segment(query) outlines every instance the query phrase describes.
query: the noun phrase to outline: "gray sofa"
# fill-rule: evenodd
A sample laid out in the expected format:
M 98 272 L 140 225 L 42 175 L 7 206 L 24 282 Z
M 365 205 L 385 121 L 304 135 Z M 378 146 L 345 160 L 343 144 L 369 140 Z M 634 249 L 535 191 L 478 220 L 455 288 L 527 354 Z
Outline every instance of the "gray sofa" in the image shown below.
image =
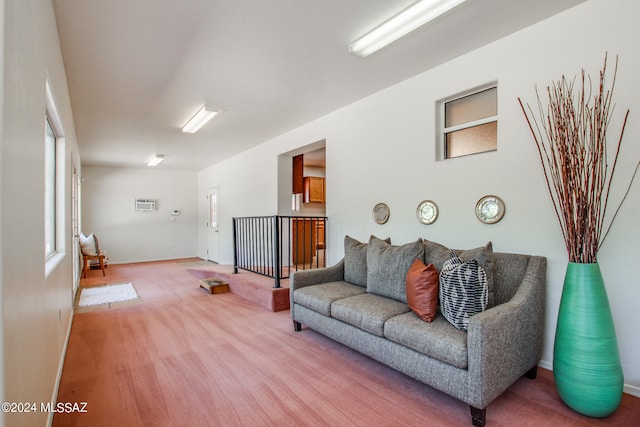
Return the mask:
M 491 245 L 466 251 L 454 251 L 464 261 L 477 262 L 486 272 L 489 284 L 488 307 L 483 311 L 468 318 L 468 327 L 466 331 L 453 326 L 439 310 L 432 322 L 423 321 L 407 305 L 405 277 L 412 262 L 417 258 L 428 264 L 433 263 L 439 273 L 452 251 L 439 243 L 422 240 L 397 247 L 372 236 L 367 245 L 346 236 L 345 241 L 345 258 L 335 265 L 324 269 L 299 271 L 292 275 L 290 283 L 290 307 L 295 331 L 301 331 L 304 325 L 409 376 L 446 393 L 470 405 L 472 422 L 476 426 L 485 426 L 486 406 L 524 375 L 535 379 L 537 365 L 540 360 L 543 342 L 546 278 L 546 257 L 493 252 Z

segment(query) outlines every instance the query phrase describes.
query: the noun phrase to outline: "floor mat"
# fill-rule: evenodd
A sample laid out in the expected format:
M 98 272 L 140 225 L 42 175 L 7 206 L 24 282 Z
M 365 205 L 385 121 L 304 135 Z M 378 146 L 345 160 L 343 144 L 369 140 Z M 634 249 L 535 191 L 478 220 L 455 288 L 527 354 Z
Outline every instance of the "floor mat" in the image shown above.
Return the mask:
M 109 309 L 124 305 L 128 305 L 142 302 L 135 288 L 131 282 L 122 282 L 118 283 L 103 284 L 87 287 L 79 287 L 75 306 L 76 312 L 89 311 L 100 309 Z

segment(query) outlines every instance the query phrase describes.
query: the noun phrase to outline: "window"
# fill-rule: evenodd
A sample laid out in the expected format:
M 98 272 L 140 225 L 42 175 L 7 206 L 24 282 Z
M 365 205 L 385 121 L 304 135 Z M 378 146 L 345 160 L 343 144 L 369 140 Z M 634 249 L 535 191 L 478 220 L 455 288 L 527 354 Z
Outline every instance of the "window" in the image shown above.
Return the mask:
M 443 158 L 447 159 L 490 151 L 497 150 L 497 86 L 493 86 L 445 100 L 441 103 L 442 129 L 441 135 L 444 154 Z
M 44 161 L 43 166 L 44 178 L 44 204 L 43 217 L 44 226 L 45 278 L 61 263 L 65 256 L 66 248 L 65 236 L 68 236 L 66 228 L 65 221 L 67 211 L 65 185 L 66 166 L 65 151 L 65 135 L 62 123 L 49 82 L 46 82 L 46 110 L 44 119 L 43 146 Z
M 45 199 L 44 207 L 45 231 L 45 258 L 49 258 L 56 253 L 56 209 L 56 189 L 57 185 L 56 180 L 57 171 L 56 162 L 56 136 L 48 118 L 45 118 L 45 165 L 44 163 L 45 175 L 44 191 Z
M 217 190 L 212 190 L 209 194 L 209 222 L 211 229 L 217 229 L 219 225 L 218 222 L 218 209 L 217 205 L 218 201 L 218 195 Z

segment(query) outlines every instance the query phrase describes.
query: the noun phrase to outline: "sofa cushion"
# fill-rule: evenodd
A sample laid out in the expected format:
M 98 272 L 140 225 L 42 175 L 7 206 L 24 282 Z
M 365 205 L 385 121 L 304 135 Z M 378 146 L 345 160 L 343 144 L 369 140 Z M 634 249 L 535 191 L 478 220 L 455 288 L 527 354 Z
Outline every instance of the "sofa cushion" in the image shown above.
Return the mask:
M 486 273 L 476 260 L 465 262 L 457 256 L 455 252 L 451 252 L 450 259 L 446 261 L 440 274 L 440 302 L 442 313 L 448 321 L 460 330 L 467 331 L 468 323 L 470 317 L 486 309 L 488 294 Z
M 350 283 L 365 287 L 367 286 L 367 250 L 368 244 L 360 242 L 347 235 L 344 240 L 344 249 L 345 253 L 344 262 L 344 280 Z M 388 238 L 383 241 L 390 243 L 390 239 Z M 371 236 L 370 239 L 378 239 L 374 236 Z
M 407 302 L 406 293 L 406 276 L 409 269 L 415 259 L 423 259 L 424 255 L 424 247 L 421 239 L 401 246 L 394 246 L 379 239 L 370 239 L 367 251 L 367 292 L 388 297 L 401 302 Z
M 438 243 L 424 240 L 424 248 L 425 252 L 424 259 L 425 264 L 433 263 L 438 271 L 442 271 L 444 262 L 448 260 L 451 252 L 453 251 L 465 262 L 476 260 L 480 266 L 484 269 L 487 276 L 488 294 L 488 308 L 492 307 L 496 304 L 494 275 L 492 242 L 488 242 L 485 246 L 466 250 L 458 250 L 450 249 Z
M 366 292 L 363 287 L 355 285 L 342 281 L 331 282 L 308 286 L 295 290 L 293 297 L 294 302 L 326 316 L 331 316 L 331 305 L 334 301 L 345 298 L 364 293 Z
M 332 303 L 331 310 L 332 317 L 371 333 L 380 336 L 384 336 L 384 323 L 391 318 L 409 311 L 408 306 L 401 302 L 373 294 L 367 293 L 338 300 Z
M 468 365 L 467 334 L 451 325 L 443 316 L 438 316 L 430 324 L 419 319 L 414 312 L 410 312 L 391 318 L 385 323 L 384 330 L 385 338 L 410 348 L 418 352 L 452 365 L 459 368 L 466 369 Z
M 415 259 L 406 276 L 406 289 L 407 303 L 410 309 L 420 318 L 425 321 L 430 322 L 435 318 L 437 312 L 439 284 L 439 274 L 433 264 L 425 265 L 421 259 Z

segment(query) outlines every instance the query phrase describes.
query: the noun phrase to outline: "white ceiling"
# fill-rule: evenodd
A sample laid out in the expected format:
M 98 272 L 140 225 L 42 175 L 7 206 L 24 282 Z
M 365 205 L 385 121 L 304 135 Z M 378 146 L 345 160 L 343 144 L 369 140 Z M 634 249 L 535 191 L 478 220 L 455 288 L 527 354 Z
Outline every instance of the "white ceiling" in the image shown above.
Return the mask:
M 469 0 L 451 12 L 364 60 L 348 53 L 348 44 L 376 25 L 411 4 L 413 0 L 53 0 L 70 93 L 78 142 L 83 165 L 145 167 L 146 161 L 155 153 L 168 155 L 159 168 L 200 170 L 371 94 L 578 4 L 586 0 Z M 184 134 L 179 130 L 204 103 L 225 110 L 196 134 Z M 302 146 L 314 141 L 300 141 Z

